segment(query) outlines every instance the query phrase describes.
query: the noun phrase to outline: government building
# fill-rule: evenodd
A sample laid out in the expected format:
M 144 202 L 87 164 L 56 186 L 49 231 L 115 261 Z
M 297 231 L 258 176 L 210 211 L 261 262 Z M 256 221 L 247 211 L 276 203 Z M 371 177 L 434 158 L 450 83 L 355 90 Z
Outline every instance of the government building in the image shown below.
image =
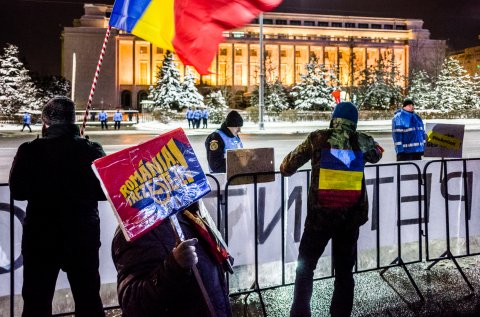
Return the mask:
M 423 28 L 423 21 L 416 19 L 384 18 L 283 13 L 271 12 L 264 14 L 263 25 L 266 81 L 279 80 L 287 86 L 298 82 L 310 58 L 314 56 L 322 64 L 335 73 L 342 87 L 355 86 L 362 71 L 374 65 L 381 59 L 396 67 L 400 74 L 407 76 L 412 69 L 434 70 L 444 59 L 446 41 L 430 39 L 430 32 Z M 140 102 L 147 97 L 149 87 L 156 82 L 158 69 L 162 64 L 165 50 L 127 33 L 112 29 L 94 99 L 95 109 L 112 109 L 118 107 L 141 110 Z M 72 82 L 72 96 L 78 105 L 86 104 L 112 9 L 112 5 L 84 4 L 85 14 L 74 22 L 73 27 L 64 27 L 62 46 L 62 75 Z M 259 58 L 260 54 L 259 37 L 259 22 L 257 18 L 245 27 L 224 33 L 225 42 L 219 45 L 218 52 L 210 68 L 212 74 L 198 78 L 198 83 L 203 85 L 229 87 L 235 92 L 250 92 L 259 82 Z M 177 60 L 177 65 L 183 77 L 186 68 Z

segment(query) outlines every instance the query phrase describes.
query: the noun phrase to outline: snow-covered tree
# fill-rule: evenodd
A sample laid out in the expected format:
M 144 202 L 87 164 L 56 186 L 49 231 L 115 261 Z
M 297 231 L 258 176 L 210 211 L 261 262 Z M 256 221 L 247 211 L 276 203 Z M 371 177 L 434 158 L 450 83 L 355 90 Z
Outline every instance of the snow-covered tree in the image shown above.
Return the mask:
M 403 88 L 400 84 L 403 80 L 397 66 L 392 59 L 381 57 L 377 62 L 375 67 L 372 66 L 364 70 L 362 76 L 362 80 L 357 90 L 357 102 L 360 107 L 371 108 L 379 110 L 387 110 L 401 102 L 403 98 Z
M 436 100 L 432 81 L 429 76 L 425 71 L 414 71 L 411 76 L 408 93 L 407 97 L 415 101 L 415 108 L 420 109 L 434 109 Z
M 162 120 L 167 121 L 171 119 L 174 113 L 173 110 L 179 111 L 179 109 L 182 90 L 180 79 L 180 73 L 174 62 L 174 55 L 169 51 L 167 51 L 161 68 L 157 76 L 158 80 L 155 86 L 150 87 L 148 99 L 153 102 L 144 106 L 148 109 L 158 113 Z
M 329 110 L 336 104 L 331 94 L 333 91 L 337 89 L 336 84 L 337 80 L 333 72 L 326 69 L 324 65 L 319 65 L 318 60 L 314 55 L 305 66 L 306 73 L 301 75 L 301 79 L 299 83 L 292 88 L 291 96 L 293 96 L 295 108 L 302 110 Z
M 55 96 L 71 96 L 71 86 L 69 81 L 61 76 L 45 76 L 43 77 L 38 77 L 33 79 L 37 87 L 39 92 L 39 96 L 42 100 L 42 103 L 45 104 L 49 100 Z
M 19 58 L 19 50 L 17 46 L 9 44 L 4 48 L 4 54 L 0 58 L 0 114 L 12 119 L 14 115 L 19 112 L 35 110 L 40 109 L 41 103 L 37 98 L 38 92 L 27 70 Z
M 225 99 L 222 94 L 222 93 L 219 89 L 218 91 L 209 93 L 205 99 L 209 112 L 209 121 L 213 123 L 222 123 L 225 118 L 227 110 L 228 112 L 228 107 Z
M 204 106 L 204 101 L 203 103 L 204 98 L 198 91 L 197 87 L 195 85 L 196 76 L 193 72 L 190 67 L 187 67 L 187 71 L 182 84 L 182 92 L 180 98 L 179 103 L 181 107 L 189 107 L 191 106 L 196 107 L 200 107 Z
M 266 111 L 270 111 L 278 113 L 285 110 L 289 108 L 288 98 L 285 87 L 281 83 L 278 79 L 273 83 L 264 82 L 264 104 Z M 252 93 L 251 100 L 251 104 L 258 107 L 259 101 L 259 87 L 257 86 Z
M 437 108 L 445 111 L 471 109 L 475 107 L 478 102 L 478 98 L 475 90 L 475 85 L 470 76 L 455 58 L 450 57 L 445 59 L 441 70 L 436 82 L 436 86 L 435 93 L 437 100 L 436 102 Z

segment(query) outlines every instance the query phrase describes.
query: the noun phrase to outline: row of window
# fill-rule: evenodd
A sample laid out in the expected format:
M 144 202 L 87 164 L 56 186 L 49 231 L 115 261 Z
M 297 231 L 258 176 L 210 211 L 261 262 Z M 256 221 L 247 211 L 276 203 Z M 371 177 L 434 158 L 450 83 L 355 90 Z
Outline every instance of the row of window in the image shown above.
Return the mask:
M 402 24 L 377 24 L 373 23 L 371 24 L 367 23 L 339 22 L 317 21 L 298 20 L 272 19 L 264 19 L 262 24 L 269 25 L 299 25 L 308 26 L 331 27 L 359 28 L 366 29 L 385 29 L 394 30 L 392 29 L 401 30 L 405 30 L 407 29 L 406 25 Z M 252 24 L 259 24 L 259 19 L 255 19 Z

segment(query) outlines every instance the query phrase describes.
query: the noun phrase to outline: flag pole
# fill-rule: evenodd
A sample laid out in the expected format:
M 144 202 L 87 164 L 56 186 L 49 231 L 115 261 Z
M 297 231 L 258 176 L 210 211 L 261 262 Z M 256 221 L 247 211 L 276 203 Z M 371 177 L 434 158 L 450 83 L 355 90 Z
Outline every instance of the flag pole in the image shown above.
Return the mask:
M 107 29 L 99 58 L 96 69 L 92 84 L 91 89 L 85 111 L 82 126 L 80 131 L 80 135 L 83 136 L 90 109 L 92 104 L 94 94 L 97 83 L 99 77 L 100 69 L 102 65 L 104 56 L 105 56 L 106 48 L 110 34 L 111 28 L 110 24 Z
M 259 128 L 260 130 L 264 130 L 264 78 L 265 77 L 264 72 L 264 57 L 263 34 L 263 11 L 259 16 L 259 31 L 260 61 L 260 72 L 259 95 Z
M 210 316 L 208 317 L 217 317 L 216 312 L 206 289 L 196 265 L 192 265 L 192 271 L 200 289 L 205 303 L 208 309 Z M 168 218 L 170 218 L 170 223 L 174 232 L 177 242 L 177 246 L 181 242 L 185 240 L 184 234 L 176 215 L 172 215 Z

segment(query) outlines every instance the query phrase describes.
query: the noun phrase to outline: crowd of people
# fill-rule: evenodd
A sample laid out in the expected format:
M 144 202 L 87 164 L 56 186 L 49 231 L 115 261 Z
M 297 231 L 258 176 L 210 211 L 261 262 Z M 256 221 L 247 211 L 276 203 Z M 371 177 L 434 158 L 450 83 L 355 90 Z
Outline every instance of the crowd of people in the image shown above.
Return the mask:
M 75 316 L 105 316 L 100 296 L 99 258 L 100 236 L 98 201 L 106 200 L 100 184 L 91 168 L 92 161 L 105 155 L 101 145 L 80 136 L 78 128 L 75 124 L 75 104 L 66 97 L 54 97 L 42 108 L 42 137 L 21 145 L 13 161 L 9 183 L 13 199 L 28 201 L 22 236 L 23 274 L 23 316 L 50 316 L 57 277 L 60 269 L 66 272 L 75 302 Z M 360 228 L 368 219 L 368 201 L 363 168 L 367 162 L 376 163 L 382 158 L 383 149 L 371 136 L 357 131 L 358 111 L 355 105 L 349 102 L 340 102 L 333 110 L 329 128 L 313 132 L 284 158 L 280 168 L 281 174 L 288 177 L 310 160 L 312 169 L 308 200 L 307 217 L 299 248 L 293 301 L 290 316 L 311 316 L 311 303 L 314 269 L 328 242 L 332 240 L 335 275 L 334 289 L 330 309 L 331 316 L 350 316 L 353 308 L 354 282 L 352 271 L 356 256 L 356 245 Z M 211 246 L 212 241 L 217 241 L 197 202 L 176 214 L 186 239 L 179 241 L 168 221 L 164 222 L 133 242 L 128 242 L 118 228 L 112 243 L 112 256 L 117 272 L 118 300 L 124 316 L 232 316 L 225 275 L 233 259 L 226 253 L 217 254 L 218 250 L 223 250 L 221 245 Z M 392 119 L 392 133 L 398 161 L 421 159 L 426 138 L 422 120 L 414 111 L 414 101 L 406 100 Z M 243 118 L 237 111 L 231 110 L 221 125 L 204 140 L 209 169 L 211 173 L 225 173 L 226 166 L 225 159 L 227 150 L 244 148 L 240 136 Z M 208 109 L 189 109 L 185 115 L 190 128 L 198 128 L 203 118 L 203 128 L 207 128 Z M 108 129 L 108 115 L 103 110 L 97 115 L 103 129 Z M 122 113 L 118 110 L 114 115 L 115 129 L 120 129 Z M 24 115 L 24 128 L 29 126 L 31 117 Z

